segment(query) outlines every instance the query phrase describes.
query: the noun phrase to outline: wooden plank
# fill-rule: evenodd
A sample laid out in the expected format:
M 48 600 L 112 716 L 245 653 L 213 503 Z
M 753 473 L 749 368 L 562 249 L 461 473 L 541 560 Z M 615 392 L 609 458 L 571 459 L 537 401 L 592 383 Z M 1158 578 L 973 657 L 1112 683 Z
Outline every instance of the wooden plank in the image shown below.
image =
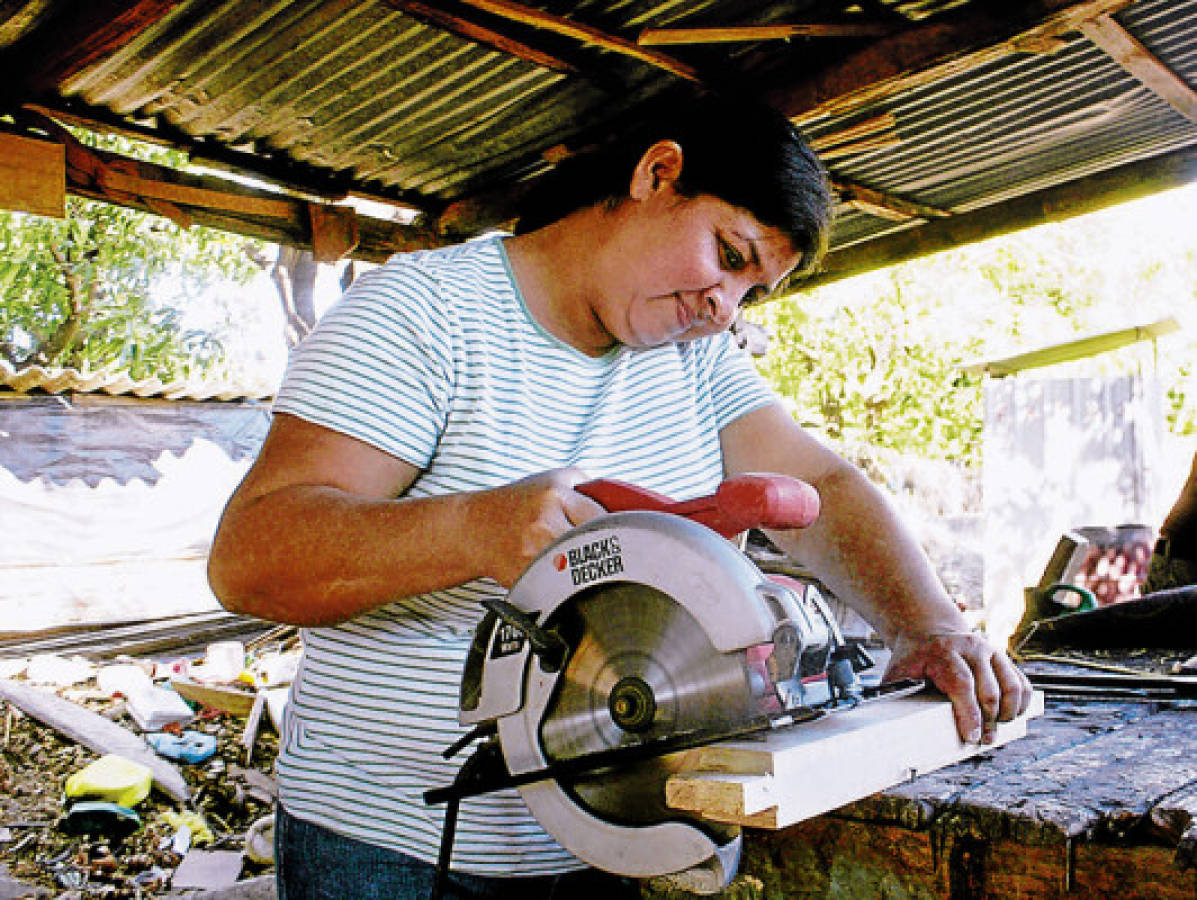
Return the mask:
M 258 706 L 258 694 L 248 690 L 217 685 L 207 685 L 185 679 L 172 679 L 171 686 L 185 699 L 211 707 L 216 710 L 240 717 L 249 718 Z M 257 714 L 260 720 L 261 711 L 258 707 Z
M 1128 72 L 1190 121 L 1197 122 L 1197 93 L 1176 73 L 1167 67 L 1140 42 L 1109 15 L 1102 15 L 1080 24 L 1081 32 Z
M 26 104 L 21 109 L 67 124 L 75 125 L 100 133 L 115 134 L 159 146 L 173 147 L 187 153 L 190 161 L 217 170 L 242 175 L 250 174 L 286 190 L 316 195 L 326 202 L 341 202 L 352 192 L 356 196 L 394 206 L 398 209 L 414 213 L 423 210 L 423 197 L 414 197 L 399 189 L 379 185 L 353 184 L 347 176 L 291 159 L 258 157 L 208 141 L 200 141 L 180 129 L 160 120 L 151 127 L 126 121 L 107 110 L 83 107 L 77 101 L 58 98 L 55 106 L 45 105 L 46 101 Z
M 591 45 L 645 62 L 681 78 L 694 82 L 701 82 L 697 72 L 691 67 L 663 53 L 644 49 L 633 42 L 607 33 L 569 18 L 507 0 L 461 0 L 466 4 L 489 13 L 536 28 L 543 29 Z
M 952 216 L 873 240 L 860 242 L 828 254 L 820 271 L 795 286 L 802 289 L 832 282 L 864 272 L 1042 224 L 1064 220 L 1169 189 L 1183 186 L 1197 179 L 1197 149 L 1188 148 L 1125 165 L 973 211 Z
M 670 777 L 666 786 L 666 805 L 717 821 L 774 829 L 803 821 L 922 774 L 961 761 L 1026 735 L 1028 719 L 1043 714 L 1043 695 L 1037 691 L 1031 709 L 1016 720 L 998 725 L 994 745 L 965 745 L 959 740 L 950 703 L 939 695 L 925 694 L 879 701 L 858 710 L 832 714 L 814 722 L 770 733 L 758 739 L 722 742 L 692 751 L 684 771 Z
M 888 822 L 916 830 L 931 827 L 945 813 L 954 815 L 960 808 L 958 802 L 964 792 L 991 782 L 1001 783 L 1007 773 L 1024 768 L 1050 767 L 1052 756 L 1143 719 L 1150 713 L 1147 706 L 1135 703 L 1074 704 L 1070 702 L 1053 700 L 1023 738 L 1004 746 L 994 753 L 984 753 L 884 790 L 836 811 L 836 815 L 874 822 Z M 991 837 L 1005 834 L 1004 824 L 987 815 L 983 820 L 994 827 L 992 835 L 977 827 L 978 832 Z M 979 815 L 982 807 L 974 805 L 970 809 Z
M 59 218 L 65 216 L 65 196 L 66 178 L 65 151 L 61 144 L 0 132 L 0 208 Z
M 94 0 L 85 4 L 59 4 L 54 15 L 48 17 L 32 32 L 5 50 L 0 69 L 0 106 L 7 108 L 20 102 L 53 92 L 64 80 L 120 50 L 171 12 L 181 0 Z
M 538 47 L 534 47 L 525 42 L 517 40 L 485 26 L 449 12 L 432 3 L 421 2 L 417 0 L 385 0 L 390 6 L 416 19 L 497 51 L 521 59 L 548 70 L 569 74 L 576 73 L 576 67 L 567 61 Z
M 304 249 L 312 249 L 311 216 L 308 201 L 286 195 L 258 190 L 212 176 L 199 176 L 71 143 L 67 148 L 67 191 L 72 194 L 156 214 L 170 214 L 160 204 L 171 204 L 188 222 Z M 359 241 L 350 257 L 380 263 L 396 252 L 436 247 L 468 236 L 463 234 L 443 235 L 425 227 L 377 219 L 354 213 Z
M 70 739 L 99 754 L 117 754 L 147 767 L 152 773 L 155 786 L 177 801 L 186 803 L 190 798 L 189 787 L 176 767 L 152 751 L 140 737 L 100 715 L 51 693 L 9 679 L 0 679 L 0 696 L 27 714 L 60 732 Z
M 1181 326 L 1175 317 L 1170 316 L 1152 322 L 1072 340 L 1004 358 L 963 365 L 959 368 L 965 373 L 1001 377 L 1009 376 L 1028 370 L 1091 357 L 1142 341 L 1153 340 L 1181 330 Z M 1050 585 L 1041 582 L 1039 587 L 1044 588 Z
M 892 34 L 901 27 L 892 20 L 836 23 L 808 23 L 749 26 L 674 28 L 646 28 L 638 36 L 637 43 L 643 46 L 690 44 L 703 44 L 771 40 L 786 40 L 798 37 L 820 38 L 877 37 Z
M 765 94 L 766 100 L 794 119 L 807 121 L 829 114 L 850 112 L 905 91 L 966 72 L 1022 51 L 1031 42 L 1041 42 L 1077 28 L 1080 22 L 1127 7 L 1134 0 L 1035 0 L 1010 9 L 1007 3 L 1000 12 L 973 13 L 971 5 L 961 12 L 934 18 L 929 22 L 880 40 L 811 76 L 789 83 L 779 83 Z
M 930 219 L 945 218 L 951 215 L 949 211 L 923 204 L 893 194 L 875 190 L 848 181 L 836 179 L 832 181 L 834 189 L 840 194 L 842 201 L 858 209 L 885 218 L 898 221 L 907 221 L 914 218 Z
M 357 217 L 353 209 L 348 207 L 309 203 L 308 208 L 311 221 L 312 247 L 313 256 L 317 262 L 335 262 L 347 257 L 360 242 Z

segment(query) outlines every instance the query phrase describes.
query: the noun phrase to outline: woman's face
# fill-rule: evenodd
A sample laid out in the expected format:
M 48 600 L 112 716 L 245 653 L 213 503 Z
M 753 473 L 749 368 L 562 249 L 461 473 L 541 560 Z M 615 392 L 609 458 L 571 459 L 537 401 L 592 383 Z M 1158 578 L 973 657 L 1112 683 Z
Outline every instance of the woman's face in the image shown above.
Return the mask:
M 707 337 L 729 328 L 740 305 L 772 290 L 799 263 L 800 257 L 782 231 L 765 225 L 745 210 L 709 195 L 687 198 L 674 191 L 672 183 L 658 178 L 655 188 L 618 208 L 606 254 L 605 287 L 596 299 L 594 311 L 606 332 L 617 341 L 629 347 L 649 347 Z

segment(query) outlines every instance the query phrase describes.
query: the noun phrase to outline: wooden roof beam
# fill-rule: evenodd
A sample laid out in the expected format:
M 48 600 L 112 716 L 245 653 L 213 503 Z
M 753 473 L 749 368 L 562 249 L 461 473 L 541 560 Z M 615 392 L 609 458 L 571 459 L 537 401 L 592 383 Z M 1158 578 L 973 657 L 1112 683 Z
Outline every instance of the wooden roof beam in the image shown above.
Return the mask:
M 578 70 L 574 64 L 546 51 L 452 12 L 443 4 L 420 2 L 416 0 L 384 0 L 387 4 L 397 10 L 418 20 L 494 50 L 524 60 L 542 68 L 568 74 L 576 74 Z
M 795 290 L 832 282 L 887 266 L 1042 224 L 1065 220 L 1197 181 L 1197 149 L 1191 148 L 1139 161 L 966 213 L 962 213 L 832 251 L 827 257 L 821 271 L 794 285 Z
M 635 43 L 571 19 L 508 0 L 460 0 L 465 4 L 490 14 L 534 28 L 551 32 L 593 46 L 633 58 L 666 71 L 680 78 L 700 84 L 702 79 L 693 68 L 663 53 L 645 49 Z
M 154 145 L 172 148 L 188 154 L 189 161 L 214 169 L 256 177 L 288 191 L 308 194 L 330 202 L 338 202 L 351 194 L 413 212 L 422 211 L 427 203 L 426 199 L 383 187 L 357 184 L 350 178 L 283 157 L 240 152 L 218 142 L 197 140 L 183 131 L 157 120 L 154 126 L 138 125 L 104 109 L 84 106 L 75 100 L 60 99 L 53 106 L 49 102 L 25 104 L 21 109 L 70 125 L 78 126 L 99 134 L 113 134 Z M 17 120 L 22 122 L 22 113 L 17 113 Z
M 953 214 L 949 211 L 920 203 L 893 194 L 871 189 L 844 179 L 832 178 L 832 186 L 844 204 L 865 213 L 892 221 L 904 222 L 916 219 L 930 220 L 949 217 Z
M 82 145 L 52 119 L 39 126 L 40 135 L 26 131 L 25 136 L 65 145 L 67 193 L 166 217 L 185 229 L 196 224 L 259 239 L 314 250 L 313 243 L 340 227 L 350 238 L 342 242 L 343 256 L 380 263 L 395 252 L 436 247 L 447 242 L 442 236 L 416 224 L 406 225 L 361 215 L 349 207 L 321 204 L 284 194 L 257 189 L 214 176 L 192 174 Z
M 648 46 L 721 43 L 772 40 L 787 40 L 798 37 L 817 38 L 844 38 L 879 37 L 892 34 L 901 29 L 900 25 L 891 20 L 836 23 L 779 24 L 755 26 L 702 27 L 684 28 L 646 28 L 638 35 L 637 45 Z
M 990 12 L 972 13 L 967 10 L 938 17 L 877 41 L 815 75 L 784 84 L 775 83 L 764 92 L 764 98 L 796 121 L 808 121 L 833 113 L 840 114 L 856 110 L 902 92 L 965 72 L 1033 46 L 1042 46 L 1061 34 L 1078 30 L 1082 23 L 1129 6 L 1134 0 L 1032 0 L 998 14 Z
M 1154 93 L 1191 121 L 1197 122 L 1197 92 L 1153 54 L 1121 25 L 1109 15 L 1101 15 L 1080 24 L 1080 30 L 1087 38 Z
M 95 0 L 85 4 L 64 4 L 35 30 L 5 50 L 0 65 L 0 111 L 10 111 L 23 102 L 40 99 L 77 72 L 102 60 L 160 21 L 179 4 L 182 0 Z

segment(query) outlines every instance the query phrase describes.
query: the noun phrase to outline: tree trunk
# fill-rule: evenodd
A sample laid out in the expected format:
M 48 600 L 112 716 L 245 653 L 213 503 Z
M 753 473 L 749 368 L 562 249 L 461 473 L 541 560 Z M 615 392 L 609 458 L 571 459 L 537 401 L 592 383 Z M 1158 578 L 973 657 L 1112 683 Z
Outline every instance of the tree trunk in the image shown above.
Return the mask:
M 316 279 L 319 265 L 310 251 L 280 245 L 276 259 L 269 270 L 278 294 L 285 318 L 284 332 L 289 347 L 294 348 L 309 334 L 316 322 L 314 302 Z
M 34 347 L 23 364 L 52 365 L 61 360 L 68 360 L 80 338 L 88 319 L 99 288 L 98 282 L 93 279 L 85 289 L 75 263 L 67 253 L 52 244 L 49 249 L 63 276 L 68 295 L 66 315 L 51 335 Z

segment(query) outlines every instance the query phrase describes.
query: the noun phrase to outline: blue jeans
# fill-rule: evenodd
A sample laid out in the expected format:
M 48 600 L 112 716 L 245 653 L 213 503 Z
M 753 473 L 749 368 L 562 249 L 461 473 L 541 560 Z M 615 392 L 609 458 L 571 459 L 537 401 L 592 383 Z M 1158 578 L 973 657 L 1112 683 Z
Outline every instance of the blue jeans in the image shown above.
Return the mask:
M 278 900 L 428 900 L 435 880 L 435 865 L 406 855 L 349 838 L 287 814 L 280 804 L 276 806 L 275 857 Z M 451 873 L 442 900 L 585 900 L 596 896 L 608 900 L 636 900 L 641 896 L 637 881 L 592 869 L 587 869 L 559 875 L 505 878 L 476 876 L 464 873 Z

